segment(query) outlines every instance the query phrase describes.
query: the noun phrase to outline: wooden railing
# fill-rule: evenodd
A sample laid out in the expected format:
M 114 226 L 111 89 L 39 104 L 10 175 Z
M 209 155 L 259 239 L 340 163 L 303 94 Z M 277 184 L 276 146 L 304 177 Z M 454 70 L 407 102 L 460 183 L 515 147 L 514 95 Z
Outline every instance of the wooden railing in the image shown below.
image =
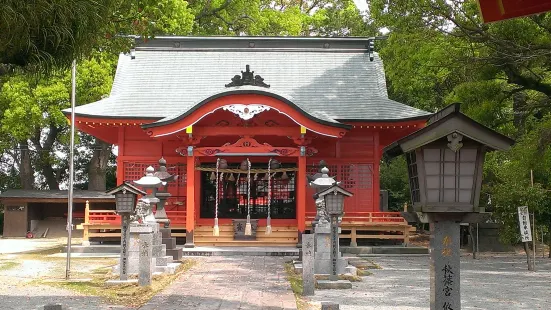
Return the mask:
M 115 210 L 90 210 L 89 206 L 87 203 L 84 213 L 84 222 L 76 227 L 83 230 L 83 241 L 88 241 L 92 238 L 116 238 L 120 237 L 121 216 L 117 214 Z M 166 211 L 168 217 L 171 221 L 171 227 L 174 228 L 184 229 L 186 222 L 186 211 Z
M 351 246 L 357 246 L 357 239 L 402 240 L 407 245 L 409 241 L 409 236 L 412 226 L 408 225 L 399 212 L 350 212 L 344 214 L 342 221 L 340 225 L 342 232 L 339 238 L 349 238 L 351 241 Z M 113 210 L 90 210 L 87 205 L 84 214 L 85 222 L 77 227 L 83 230 L 83 240 L 88 241 L 92 238 L 120 238 L 120 233 L 121 217 Z M 171 221 L 171 228 L 181 230 L 185 229 L 186 221 L 186 211 L 166 211 L 168 217 Z M 307 212 L 306 215 L 307 226 L 310 226 L 315 216 L 315 212 Z
M 340 225 L 342 232 L 339 236 L 341 239 L 349 237 L 351 246 L 357 246 L 357 239 L 363 239 L 390 240 L 401 240 L 405 246 L 409 243 L 410 232 L 415 229 L 406 222 L 399 212 L 348 212 L 343 215 Z M 315 212 L 306 212 L 307 226 L 311 225 L 311 221 L 315 218 Z
M 400 212 L 348 212 L 343 214 L 342 222 L 346 222 L 373 223 L 391 223 L 408 224 L 402 216 Z M 316 212 L 306 212 L 306 219 L 311 221 L 315 218 Z

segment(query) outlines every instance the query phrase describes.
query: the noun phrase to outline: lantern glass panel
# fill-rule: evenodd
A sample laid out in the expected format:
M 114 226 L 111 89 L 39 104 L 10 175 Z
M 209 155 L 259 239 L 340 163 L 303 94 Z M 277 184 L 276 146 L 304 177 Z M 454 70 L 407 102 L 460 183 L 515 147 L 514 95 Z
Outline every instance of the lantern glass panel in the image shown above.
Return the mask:
M 477 149 L 473 148 L 461 148 L 459 151 L 455 152 L 446 147 L 441 149 L 437 148 L 429 148 L 423 149 L 424 162 L 427 190 L 427 202 L 432 203 L 455 203 L 453 202 L 467 203 L 472 202 L 472 195 L 475 179 Z
M 338 193 L 336 194 L 330 193 L 324 196 L 327 212 L 331 215 L 338 215 L 342 214 L 343 209 L 344 195 Z
M 136 195 L 131 193 L 122 193 L 122 192 L 116 194 L 116 208 L 117 212 L 132 212 L 135 204 Z
M 411 193 L 411 198 L 413 202 L 420 202 L 420 195 L 418 175 L 418 171 L 415 151 L 406 154 L 406 158 L 408 166 L 408 171 Z

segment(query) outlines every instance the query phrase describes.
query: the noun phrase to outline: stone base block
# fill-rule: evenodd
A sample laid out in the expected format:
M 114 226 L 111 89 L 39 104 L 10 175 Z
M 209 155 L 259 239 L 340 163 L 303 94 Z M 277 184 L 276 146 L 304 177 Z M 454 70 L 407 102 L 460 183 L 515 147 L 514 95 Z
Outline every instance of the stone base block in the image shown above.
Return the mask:
M 173 260 L 176 261 L 180 261 L 182 258 L 182 249 L 167 249 L 166 251 L 166 255 L 168 256 L 172 256 Z
M 331 259 L 318 259 L 317 256 L 314 262 L 314 268 L 315 274 L 331 274 L 332 272 L 332 263 Z M 347 259 L 343 258 L 339 258 L 338 260 L 337 258 L 337 274 L 342 274 L 346 273 L 346 267 L 348 266 L 348 262 Z
M 160 232 L 163 239 L 172 238 L 171 233 L 171 229 L 169 228 L 160 228 L 159 231 Z
M 46 310 L 62 310 L 67 309 L 60 304 L 48 304 L 46 305 L 45 305 L 43 309 Z
M 300 273 L 302 273 L 303 267 L 301 262 L 300 261 L 296 261 L 294 262 L 293 263 L 293 264 L 295 272 Z
M 345 268 L 345 273 L 348 274 L 352 274 L 350 275 L 357 276 L 358 274 L 358 270 L 355 266 L 349 265 Z
M 166 249 L 175 249 L 176 247 L 176 238 L 163 238 L 162 240 L 162 244 L 166 245 Z
M 322 301 L 321 304 L 321 310 L 339 310 L 340 308 L 339 304 L 335 302 L 326 301 Z
M 170 274 L 174 274 L 180 264 L 181 263 L 170 263 L 166 265 L 168 266 L 156 266 L 154 272 L 155 273 Z
M 113 286 L 131 284 L 136 284 L 138 283 L 138 279 L 130 279 L 126 280 L 110 280 L 106 281 L 105 285 L 108 286 Z
M 167 255 L 166 252 L 166 245 L 162 244 L 154 244 L 153 247 L 152 251 L 153 257 L 162 257 Z
M 131 225 L 130 228 L 130 233 L 133 234 L 151 233 L 155 231 L 154 230 L 151 226 L 145 225 Z
M 172 256 L 162 256 L 164 257 L 160 257 L 156 258 L 157 267 L 158 266 L 167 266 L 168 264 L 173 262 L 173 260 Z
M 325 280 L 318 280 L 316 283 L 316 288 L 319 289 L 350 289 L 352 288 L 352 284 L 350 281 L 346 280 L 339 280 L 335 281 Z

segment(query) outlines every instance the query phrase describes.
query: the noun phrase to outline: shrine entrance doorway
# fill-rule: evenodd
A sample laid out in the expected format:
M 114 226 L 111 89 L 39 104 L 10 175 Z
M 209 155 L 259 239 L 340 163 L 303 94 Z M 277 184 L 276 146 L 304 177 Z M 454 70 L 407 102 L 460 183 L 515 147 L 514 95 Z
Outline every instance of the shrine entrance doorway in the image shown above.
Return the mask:
M 247 172 L 237 169 L 230 169 L 235 172 L 219 172 L 217 179 L 215 171 L 201 171 L 201 193 L 200 218 L 204 219 L 217 217 L 221 219 L 245 219 L 249 214 L 251 219 L 266 219 L 270 215 L 271 219 L 296 219 L 296 164 L 286 164 L 275 172 L 268 172 L 268 159 L 264 162 L 257 158 L 252 158 L 250 181 Z M 215 169 L 215 165 L 204 165 L 200 168 L 206 168 Z M 231 162 L 228 166 L 239 166 L 243 163 Z M 246 203 L 249 195 L 249 205 Z M 218 206 L 215 205 L 218 198 Z M 218 188 L 218 195 L 215 194 Z M 218 180 L 218 186 L 215 185 Z

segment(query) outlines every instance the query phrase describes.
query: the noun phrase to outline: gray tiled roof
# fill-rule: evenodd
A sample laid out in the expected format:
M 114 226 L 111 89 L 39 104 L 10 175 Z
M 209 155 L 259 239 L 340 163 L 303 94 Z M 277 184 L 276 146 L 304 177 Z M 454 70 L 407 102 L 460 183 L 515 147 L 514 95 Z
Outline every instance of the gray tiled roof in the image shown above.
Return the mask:
M 120 55 L 116 76 L 110 96 L 97 102 L 77 107 L 76 114 L 104 117 L 152 118 L 169 120 L 183 114 L 210 96 L 237 89 L 266 91 L 286 98 L 305 112 L 318 119 L 330 122 L 352 120 L 387 121 L 426 117 L 429 113 L 388 99 L 383 65 L 378 54 L 372 62 L 363 47 L 368 41 L 356 39 L 348 41 L 355 44 L 357 48 L 311 48 L 311 44 L 322 44 L 327 41 L 336 46 L 347 39 L 310 39 L 307 49 L 301 39 L 279 38 L 287 46 L 296 44 L 295 48 L 268 48 L 264 49 L 246 48 L 223 48 L 216 45 L 216 38 L 204 38 L 205 44 L 201 49 L 201 38 L 195 38 L 193 49 L 185 46 L 174 48 L 169 38 L 162 38 L 135 50 L 135 60 L 128 55 Z M 271 85 L 269 89 L 253 86 L 247 86 L 227 88 L 223 85 L 230 82 L 232 77 L 244 70 L 246 65 L 250 65 L 251 70 L 264 78 L 264 82 Z M 239 44 L 240 38 L 234 38 Z M 227 43 L 220 41 L 221 46 Z M 259 41 L 264 39 L 254 38 Z
M 0 199 L 13 199 L 17 198 L 26 199 L 51 199 L 68 200 L 68 190 L 31 190 L 15 189 L 11 189 L 0 193 Z M 76 199 L 103 199 L 101 200 L 112 199 L 114 202 L 115 196 L 113 195 L 109 195 L 102 191 L 74 190 L 73 193 L 73 198 Z

